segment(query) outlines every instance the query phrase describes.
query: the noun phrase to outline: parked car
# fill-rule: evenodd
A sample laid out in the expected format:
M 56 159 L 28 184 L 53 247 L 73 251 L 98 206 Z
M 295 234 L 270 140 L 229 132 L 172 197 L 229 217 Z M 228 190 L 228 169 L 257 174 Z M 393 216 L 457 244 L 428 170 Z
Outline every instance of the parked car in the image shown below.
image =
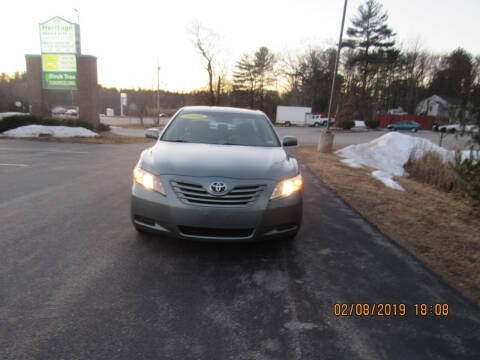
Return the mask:
M 177 112 L 162 133 L 156 128 L 147 129 L 146 136 L 158 138 L 156 144 L 142 153 L 133 173 L 133 182 L 131 202 L 131 218 L 135 229 L 141 232 L 151 232 L 177 238 L 212 241 L 246 241 L 294 237 L 300 228 L 302 216 L 302 188 L 303 182 L 296 159 L 286 153 L 284 147 L 297 145 L 297 138 L 285 136 L 281 142 L 269 119 L 263 112 L 243 109 L 216 107 L 184 107 Z
M 306 125 L 309 126 L 319 127 L 320 126 L 326 126 L 328 122 L 328 117 L 322 117 L 322 115 L 312 114 L 307 114 L 306 119 Z M 335 118 L 331 117 L 330 120 L 330 124 L 334 124 Z
M 413 132 L 418 132 L 416 131 L 421 130 L 421 128 L 420 124 L 414 121 L 401 121 L 394 124 L 389 124 L 386 128 L 392 131 L 401 130 L 409 130 Z
M 448 124 L 444 125 L 438 125 L 436 132 L 437 131 L 450 133 L 454 133 L 458 131 L 462 131 L 462 125 L 458 124 Z M 478 132 L 478 127 L 475 125 L 470 125 L 466 124 L 464 128 L 466 132 Z
M 73 109 L 70 109 L 65 112 L 65 115 L 72 117 L 78 117 L 78 113 L 77 110 Z

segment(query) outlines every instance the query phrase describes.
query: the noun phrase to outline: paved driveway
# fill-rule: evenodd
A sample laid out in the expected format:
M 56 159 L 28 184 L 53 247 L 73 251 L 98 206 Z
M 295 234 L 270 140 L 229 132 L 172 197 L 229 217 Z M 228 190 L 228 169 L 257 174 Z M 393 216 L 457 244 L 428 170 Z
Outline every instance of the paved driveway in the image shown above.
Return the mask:
M 340 147 L 367 142 L 369 142 L 389 132 L 385 129 L 374 131 L 357 130 L 346 132 L 335 132 L 334 139 L 334 147 Z M 298 138 L 300 146 L 317 146 L 319 135 L 325 128 L 301 127 L 292 127 L 276 126 L 276 130 L 281 137 L 288 135 L 295 136 Z M 108 121 L 103 118 L 102 122 L 114 124 L 112 130 L 114 133 L 125 136 L 144 137 L 145 130 L 140 128 L 123 127 L 121 125 L 138 124 L 138 118 L 129 118 L 113 120 L 109 119 Z M 443 140 L 443 146 L 449 149 L 459 149 L 470 148 L 467 145 L 467 138 L 461 138 L 449 133 Z M 440 133 L 428 130 L 424 130 L 416 133 L 406 132 L 400 132 L 402 133 L 427 139 L 436 144 L 439 144 Z M 153 124 L 151 119 L 146 119 L 144 124 Z
M 129 216 L 129 193 L 132 169 L 144 145 L 91 145 L 0 140 L 0 257 L 0 348 L 2 359 L 463 359 L 477 359 L 479 352 L 480 311 L 411 256 L 380 233 L 327 188 L 304 167 L 305 187 L 304 224 L 295 241 L 248 244 L 212 244 L 178 241 L 137 234 L 131 226 Z M 407 316 L 334 316 L 335 303 L 407 303 Z M 449 304 L 449 316 L 415 316 L 414 303 Z

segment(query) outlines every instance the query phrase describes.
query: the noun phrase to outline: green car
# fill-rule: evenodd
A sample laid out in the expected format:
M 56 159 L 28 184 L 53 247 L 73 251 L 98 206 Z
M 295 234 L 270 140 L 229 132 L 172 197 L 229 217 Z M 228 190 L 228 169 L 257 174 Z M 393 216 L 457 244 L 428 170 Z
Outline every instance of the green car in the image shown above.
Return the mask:
M 409 130 L 413 132 L 418 132 L 416 131 L 421 130 L 421 128 L 420 124 L 414 121 L 400 121 L 400 122 L 393 124 L 389 124 L 386 128 L 392 131 L 401 130 Z

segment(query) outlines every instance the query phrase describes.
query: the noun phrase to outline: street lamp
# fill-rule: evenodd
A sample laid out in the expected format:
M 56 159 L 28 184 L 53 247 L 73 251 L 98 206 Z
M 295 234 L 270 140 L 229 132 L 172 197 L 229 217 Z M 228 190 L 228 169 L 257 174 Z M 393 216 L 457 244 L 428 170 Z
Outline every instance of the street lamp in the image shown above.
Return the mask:
M 327 127 L 325 131 L 320 134 L 317 150 L 326 153 L 331 152 L 333 144 L 333 140 L 334 136 L 330 131 L 331 112 L 334 94 L 335 82 L 337 75 L 341 49 L 342 45 L 343 34 L 344 24 L 348 0 L 345 0 L 344 5 L 341 27 L 339 38 L 338 46 L 334 71 L 329 102 L 328 112 Z M 335 115 L 338 117 L 338 114 Z

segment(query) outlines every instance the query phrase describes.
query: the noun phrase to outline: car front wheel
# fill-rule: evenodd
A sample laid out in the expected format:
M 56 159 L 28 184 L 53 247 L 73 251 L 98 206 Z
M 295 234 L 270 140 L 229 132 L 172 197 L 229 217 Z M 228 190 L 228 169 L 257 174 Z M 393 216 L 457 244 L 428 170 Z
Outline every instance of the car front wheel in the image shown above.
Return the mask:
M 411 131 L 415 133 L 416 132 L 419 130 L 416 128 L 412 128 Z

